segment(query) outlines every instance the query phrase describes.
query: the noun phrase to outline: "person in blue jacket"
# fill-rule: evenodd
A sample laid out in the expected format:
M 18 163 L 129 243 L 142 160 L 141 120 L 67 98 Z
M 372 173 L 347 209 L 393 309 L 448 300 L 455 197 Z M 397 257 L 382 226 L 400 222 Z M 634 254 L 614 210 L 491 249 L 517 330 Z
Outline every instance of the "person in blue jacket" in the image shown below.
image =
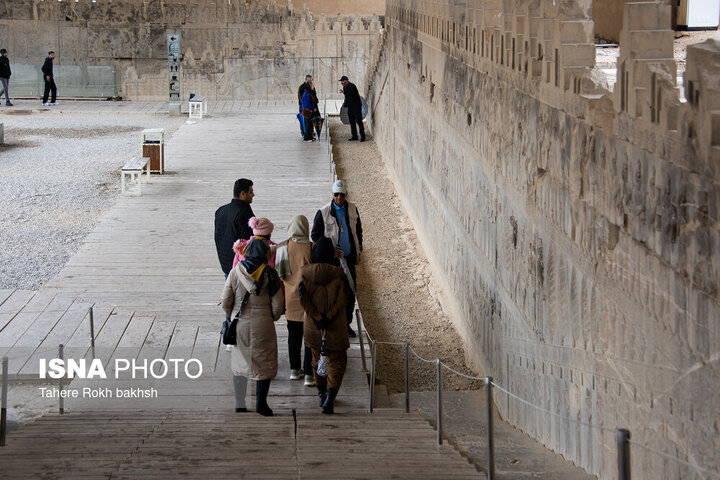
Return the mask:
M 302 94 L 302 114 L 305 124 L 305 134 L 303 139 L 306 143 L 314 140 L 313 135 L 313 117 L 318 114 L 317 100 L 312 94 L 310 89 L 305 89 Z M 312 81 L 310 81 L 310 86 L 312 89 Z

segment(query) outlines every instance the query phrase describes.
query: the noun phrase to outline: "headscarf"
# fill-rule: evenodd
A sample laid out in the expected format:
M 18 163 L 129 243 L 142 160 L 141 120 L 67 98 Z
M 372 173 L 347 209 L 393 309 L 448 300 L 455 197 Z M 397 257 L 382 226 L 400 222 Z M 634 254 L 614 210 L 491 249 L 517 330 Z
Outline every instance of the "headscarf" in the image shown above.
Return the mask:
M 280 288 L 280 281 L 278 275 L 272 268 L 267 265 L 268 253 L 269 247 L 264 239 L 254 238 L 246 245 L 244 252 L 245 258 L 241 262 L 254 282 L 256 295 L 260 295 L 264 281 L 263 277 L 268 277 L 269 296 L 274 296 Z
M 335 249 L 331 240 L 326 237 L 322 237 L 315 245 L 311 253 L 311 259 L 312 263 L 324 263 L 333 264 L 335 256 Z
M 296 215 L 291 221 L 288 226 L 288 233 L 291 240 L 297 243 L 310 243 L 309 234 L 309 223 L 307 218 L 303 215 Z

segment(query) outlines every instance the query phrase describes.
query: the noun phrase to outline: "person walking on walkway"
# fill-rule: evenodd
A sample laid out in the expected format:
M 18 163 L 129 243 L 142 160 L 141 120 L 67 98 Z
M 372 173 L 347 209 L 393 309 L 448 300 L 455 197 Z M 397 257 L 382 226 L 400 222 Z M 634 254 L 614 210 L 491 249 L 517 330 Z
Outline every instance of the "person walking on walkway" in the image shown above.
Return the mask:
M 347 76 L 342 76 L 340 80 L 343 88 L 339 91 L 345 95 L 345 100 L 342 106 L 347 107 L 351 130 L 351 137 L 348 141 L 354 141 L 358 140 L 357 129 L 359 129 L 360 137 L 360 141 L 364 142 L 366 139 L 363 123 L 362 110 L 362 102 L 357 88 L 354 84 L 350 82 Z
M 309 386 L 314 385 L 310 348 L 306 347 L 301 370 L 301 352 L 303 345 L 303 321 L 304 311 L 300 303 L 298 288 L 301 276 L 301 268 L 311 263 L 311 254 L 312 244 L 309 237 L 309 223 L 305 215 L 297 215 L 291 221 L 288 227 L 289 238 L 278 246 L 276 253 L 276 269 L 285 286 L 285 316 L 287 320 L 289 361 L 290 361 L 290 380 L 305 378 L 305 384 Z
M 355 291 L 357 290 L 356 271 L 355 266 L 360 262 L 362 247 L 362 227 L 358 210 L 354 203 L 346 201 L 347 190 L 344 180 L 337 180 L 333 185 L 333 200 L 318 211 L 315 216 L 311 233 L 312 241 L 317 242 L 323 237 L 329 238 L 335 247 L 336 265 L 339 265 L 338 259 L 345 258 Z M 352 337 L 356 336 L 350 325 L 352 321 L 355 302 L 355 294 L 351 290 L 348 294 L 346 309 L 346 313 L 348 334 Z
M 54 80 L 53 69 L 53 61 L 55 57 L 55 52 L 50 51 L 41 69 L 44 77 L 45 85 L 43 97 L 42 101 L 44 106 L 53 105 L 59 105 L 56 100 L 57 94 L 57 88 Z M 50 102 L 48 103 L 48 95 L 51 94 Z
M 4 92 L 6 100 L 5 106 L 14 106 L 10 101 L 9 92 L 9 80 L 11 75 L 11 71 L 10 64 L 8 57 L 7 50 L 3 48 L 4 49 L 0 49 L 0 83 L 2 86 L 2 90 L 0 90 L 0 99 Z
M 250 179 L 240 178 L 234 183 L 233 196 L 231 202 L 218 208 L 215 213 L 214 236 L 219 261 L 226 278 L 233 267 L 234 253 L 233 246 L 236 240 L 248 240 L 253 234 L 252 229 L 247 222 L 255 216 L 250 205 L 255 195 L 253 189 L 253 183 Z
M 329 414 L 334 413 L 334 403 L 342 382 L 347 365 L 347 351 L 349 344 L 345 315 L 346 290 L 345 275 L 341 268 L 333 265 L 335 255 L 332 241 L 327 238 L 321 238 L 312 250 L 312 264 L 304 266 L 301 271 L 302 278 L 299 287 L 299 296 L 304 313 L 304 328 L 305 342 L 312 350 L 312 364 L 322 413 Z M 319 372 L 318 367 L 322 357 L 326 357 L 328 363 L 326 372 Z
M 232 269 L 226 281 L 221 300 L 222 307 L 228 317 L 235 315 L 238 320 L 236 328 L 236 345 L 232 347 L 231 360 L 236 406 L 236 412 L 246 412 L 245 399 L 248 378 L 256 381 L 256 412 L 264 416 L 273 416 L 273 411 L 266 403 L 271 381 L 277 374 L 278 357 L 277 340 L 274 324 L 282 314 L 284 304 L 280 280 L 276 271 L 267 265 L 268 247 L 264 241 L 254 238 L 245 248 L 245 259 Z

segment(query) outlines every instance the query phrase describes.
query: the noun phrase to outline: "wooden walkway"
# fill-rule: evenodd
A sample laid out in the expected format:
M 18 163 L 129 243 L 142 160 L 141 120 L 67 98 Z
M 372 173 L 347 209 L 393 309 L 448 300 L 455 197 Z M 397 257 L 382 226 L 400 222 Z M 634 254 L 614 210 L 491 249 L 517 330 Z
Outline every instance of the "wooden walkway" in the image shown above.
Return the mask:
M 358 411 L 330 417 L 311 411 L 299 410 L 287 415 L 265 418 L 253 413 L 237 414 L 227 412 L 165 410 L 161 411 L 83 413 L 47 416 L 8 437 L 8 445 L 0 449 L 0 462 L 4 473 L 14 480 L 33 479 L 150 479 L 157 480 L 182 478 L 201 479 L 225 478 L 278 480 L 305 479 L 476 479 L 484 477 L 449 445 L 438 446 L 434 441 L 433 429 L 416 415 L 399 414 L 393 411 L 370 414 Z
M 206 117 L 192 124 L 184 124 L 166 143 L 166 174 L 153 176 L 140 197 L 118 197 L 116 205 L 106 212 L 64 269 L 38 292 L 0 291 L 0 353 L 11 357 L 11 373 L 25 380 L 37 375 L 37 356 L 56 352 L 59 342 L 75 348 L 74 354 L 90 347 L 87 309 L 94 304 L 98 355 L 106 361 L 120 348 L 138 349 L 137 355 L 152 353 L 161 357 L 193 352 L 214 372 L 218 359 L 218 329 L 224 314 L 218 305 L 224 280 L 216 255 L 213 236 L 214 210 L 231 199 L 234 180 L 243 177 L 253 178 L 256 195 L 253 207 L 257 215 L 269 217 L 276 224 L 274 239 L 284 239 L 286 226 L 295 214 L 304 214 L 311 220 L 317 208 L 330 199 L 331 176 L 326 141 L 302 143 L 292 104 L 268 106 L 269 111 Z M 107 103 L 75 102 L 78 109 L 107 108 Z M 126 108 L 127 103 L 113 104 Z

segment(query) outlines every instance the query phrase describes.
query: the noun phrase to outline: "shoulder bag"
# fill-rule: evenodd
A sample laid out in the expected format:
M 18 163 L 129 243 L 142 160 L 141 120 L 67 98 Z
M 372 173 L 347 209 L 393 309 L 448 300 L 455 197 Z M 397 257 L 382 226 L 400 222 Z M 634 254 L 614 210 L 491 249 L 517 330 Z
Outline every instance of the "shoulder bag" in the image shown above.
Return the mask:
M 246 292 L 246 293 L 241 304 L 240 310 L 238 312 L 232 320 L 232 322 L 227 316 L 224 321 L 221 329 L 222 343 L 226 345 L 236 345 L 237 341 L 236 336 L 236 328 L 239 317 L 241 315 L 245 308 L 250 296 L 250 292 Z

